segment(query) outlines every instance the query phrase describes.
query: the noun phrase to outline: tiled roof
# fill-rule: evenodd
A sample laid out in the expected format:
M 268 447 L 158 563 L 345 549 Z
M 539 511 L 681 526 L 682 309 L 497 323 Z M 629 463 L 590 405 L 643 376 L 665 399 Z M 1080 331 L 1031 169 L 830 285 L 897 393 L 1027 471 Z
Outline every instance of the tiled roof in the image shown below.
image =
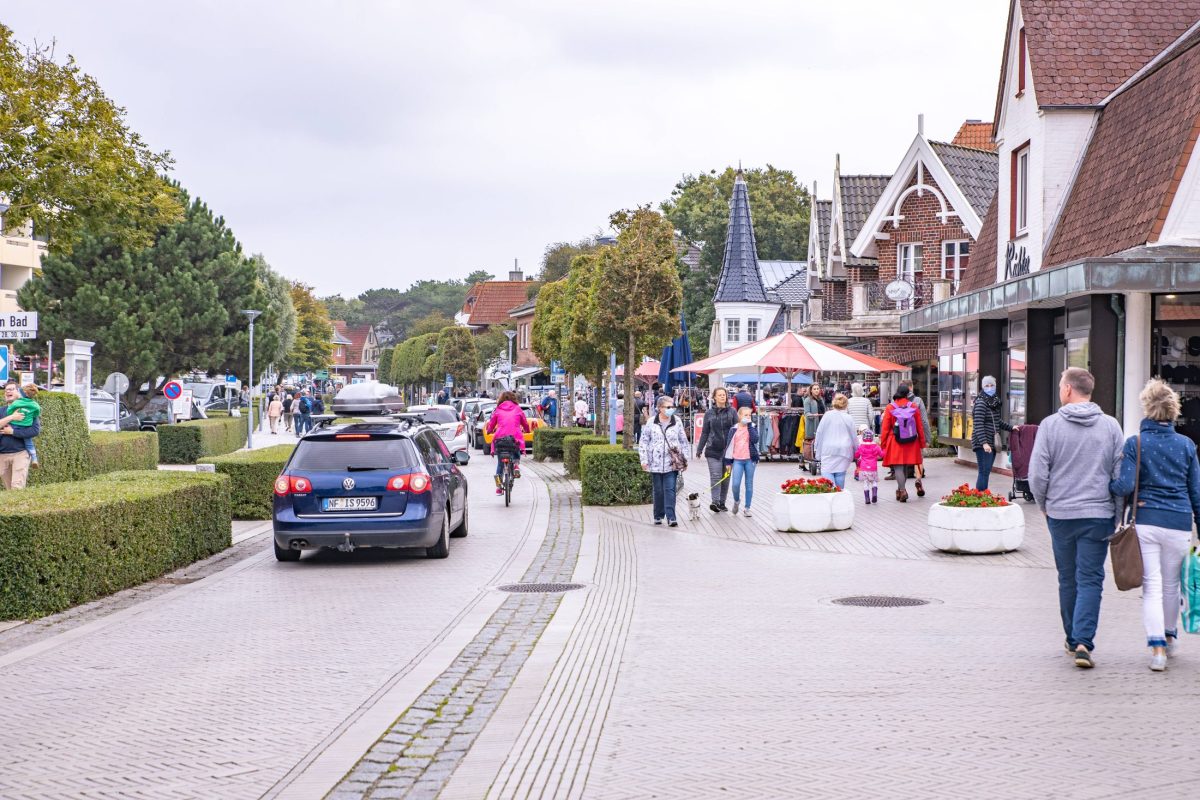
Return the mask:
M 332 343 L 336 344 L 347 345 L 352 343 L 347 337 L 346 332 L 347 325 L 344 321 L 336 320 L 331 323 L 333 327 Z
M 998 244 L 998 205 L 997 198 L 999 193 L 994 193 L 989 203 L 978 239 L 971 246 L 971 253 L 966 273 L 961 280 L 958 294 L 962 294 L 996 284 Z
M 938 142 L 930 142 L 931 147 L 946 168 L 977 214 L 981 217 L 986 214 L 989 205 L 998 188 L 999 178 L 998 155 L 992 152 Z
M 993 123 L 974 120 L 967 120 L 962 125 L 952 140 L 951 144 L 959 146 L 982 150 L 997 151 L 997 146 L 992 137 L 992 131 Z
M 817 200 L 815 204 L 817 235 L 818 239 L 817 244 L 817 251 L 823 258 L 828 249 L 829 241 L 832 201 L 828 200 Z
M 476 283 L 469 291 L 462 308 L 462 313 L 468 316 L 469 324 L 473 326 L 503 324 L 510 321 L 509 310 L 526 302 L 526 295 L 529 285 L 529 281 L 488 281 Z
M 1200 0 L 1096 0 L 1087 4 L 1075 0 L 1012 0 L 1020 3 L 1025 26 L 1030 72 L 1039 106 L 1096 105 L 1200 20 Z M 1008 73 L 1008 51 L 1006 47 L 1002 64 L 995 114 L 998 121 L 1004 93 L 1003 77 Z M 1007 42 L 1011 34 L 1012 15 L 1010 10 Z
M 806 270 L 806 261 L 780 260 L 764 260 L 760 259 L 758 263 L 761 277 L 764 287 L 769 291 L 797 273 Z
M 747 186 L 740 169 L 734 181 L 733 195 L 730 202 L 730 215 L 721 273 L 713 302 L 768 302 L 758 266 L 758 261 Z
M 857 237 L 859 232 L 890 180 L 892 176 L 880 175 L 842 175 L 840 179 L 842 206 L 841 210 L 844 228 L 846 252 L 844 256 L 846 266 L 876 265 L 877 260 L 873 258 L 857 258 L 849 253 L 849 246 Z
M 789 305 L 800 305 L 806 302 L 811 294 L 808 285 L 807 269 L 803 269 L 794 273 L 791 277 L 775 286 L 771 290 L 781 303 Z
M 509 315 L 513 317 L 522 316 L 534 312 L 536 308 L 536 297 L 535 297 L 509 310 Z
M 1044 258 L 1045 267 L 1085 258 L 1109 255 L 1156 240 L 1195 145 L 1200 119 L 1200 36 L 1188 46 L 1176 50 L 1156 68 L 1116 96 L 1104 108 Z
M 766 338 L 779 335 L 785 332 L 785 328 L 784 327 L 786 320 L 783 310 L 779 310 L 776 314 L 774 319 L 766 334 Z

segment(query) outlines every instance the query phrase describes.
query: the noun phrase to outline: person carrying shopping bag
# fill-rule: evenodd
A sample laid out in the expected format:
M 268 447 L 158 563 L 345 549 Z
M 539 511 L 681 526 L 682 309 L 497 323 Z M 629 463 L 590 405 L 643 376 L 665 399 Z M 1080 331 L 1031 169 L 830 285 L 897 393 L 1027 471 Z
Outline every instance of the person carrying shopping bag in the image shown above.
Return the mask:
M 675 505 L 677 484 L 680 473 L 687 468 L 687 458 L 690 448 L 683 426 L 675 416 L 674 400 L 670 397 L 660 395 L 657 400 L 657 414 L 644 425 L 638 449 L 642 469 L 651 474 L 653 483 L 653 503 L 654 525 L 661 525 L 665 517 L 670 527 L 677 527 Z
M 719 387 L 712 392 L 713 407 L 705 414 L 701 433 L 696 445 L 696 458 L 705 457 L 708 468 L 710 483 L 712 484 L 710 510 L 715 513 L 725 511 L 729 487 L 729 481 L 722 480 L 726 470 L 725 457 L 729 432 L 737 425 L 738 413 L 730 406 L 727 388 Z
M 1165 671 L 1169 653 L 1178 638 L 1181 568 L 1192 539 L 1193 523 L 1200 523 L 1200 468 L 1196 446 L 1190 438 L 1176 432 L 1174 422 L 1180 415 L 1180 397 L 1163 381 L 1151 378 L 1139 396 L 1145 417 L 1140 424 L 1139 434 L 1125 441 L 1119 476 L 1110 482 L 1110 492 L 1117 497 L 1134 497 L 1137 536 L 1142 558 L 1142 599 L 1144 627 L 1151 652 L 1150 670 Z
M 731 479 L 733 498 L 732 514 L 736 516 L 739 511 L 741 488 L 745 483 L 745 506 L 743 512 L 745 517 L 752 517 L 753 484 L 756 467 L 759 460 L 758 442 L 759 438 L 758 431 L 751 423 L 752 412 L 749 407 L 738 408 L 738 418 L 736 427 L 729 435 L 723 461 L 731 471 Z

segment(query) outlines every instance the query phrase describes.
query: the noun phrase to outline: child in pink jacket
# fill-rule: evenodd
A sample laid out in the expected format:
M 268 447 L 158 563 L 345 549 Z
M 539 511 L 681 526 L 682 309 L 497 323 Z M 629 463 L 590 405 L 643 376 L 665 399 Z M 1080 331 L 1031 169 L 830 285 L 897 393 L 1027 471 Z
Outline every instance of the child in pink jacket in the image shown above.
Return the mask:
M 866 504 L 877 503 L 878 485 L 878 462 L 883 457 L 883 452 L 879 445 L 875 443 L 872 432 L 868 430 L 862 434 L 862 442 L 857 449 L 854 455 L 854 459 L 859 478 L 863 485 L 864 499 Z

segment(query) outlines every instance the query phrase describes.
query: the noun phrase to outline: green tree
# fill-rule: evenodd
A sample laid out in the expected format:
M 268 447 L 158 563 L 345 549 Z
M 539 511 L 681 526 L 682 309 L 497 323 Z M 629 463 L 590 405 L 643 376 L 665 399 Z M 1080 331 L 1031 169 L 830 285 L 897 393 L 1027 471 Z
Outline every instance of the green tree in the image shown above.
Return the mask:
M 454 380 L 456 386 L 474 382 L 477 378 L 479 367 L 479 355 L 476 349 L 474 338 L 467 328 L 453 325 L 445 328 L 439 333 L 437 343 L 437 370 L 434 377 L 449 374 Z
M 362 300 L 357 298 L 345 299 L 340 294 L 321 298 L 320 302 L 324 305 L 329 319 L 343 321 L 352 326 L 368 324 L 367 318 L 364 312 L 364 304 Z
M 624 374 L 624 426 L 623 443 L 626 448 L 632 448 L 635 368 L 643 356 L 659 351 L 679 333 L 683 291 L 679 277 L 673 227 L 668 220 L 647 206 L 630 211 L 618 211 L 609 220 L 618 233 L 617 242 L 593 282 L 589 323 L 593 337 L 606 347 L 621 352 L 626 366 Z
M 613 248 L 609 246 L 577 256 L 574 260 L 563 291 L 561 326 L 562 334 L 561 361 L 566 372 L 572 376 L 585 375 L 595 390 L 603 383 L 603 375 L 609 364 L 610 348 L 602 342 L 592 322 L 594 312 L 593 287 L 608 270 L 613 254 Z M 596 415 L 595 425 L 597 432 L 601 424 L 600 415 Z
M 0 24 L 0 194 L 8 205 L 5 215 L 6 228 L 16 229 L 32 221 L 34 230 L 48 232 L 55 247 L 67 250 L 81 238 L 84 229 L 103 230 L 111 240 L 134 249 L 154 243 L 158 230 L 181 219 L 186 198 L 178 198 L 173 188 L 158 176 L 172 165 L 168 152 L 154 153 L 126 123 L 126 111 L 107 98 L 96 80 L 82 72 L 72 57 L 59 64 L 50 48 L 20 46 L 9 28 Z
M 713 300 L 724 254 L 724 245 L 728 226 L 729 206 L 736 171 L 731 166 L 720 173 L 714 171 L 684 177 L 675 187 L 670 198 L 660 206 L 666 217 L 685 240 L 703 245 L 700 263 L 697 269 L 681 268 L 684 290 L 684 313 L 688 321 L 691 349 L 698 359 L 706 355 L 714 314 Z M 768 165 L 764 168 L 744 171 L 750 199 L 759 258 L 802 261 L 807 258 L 809 221 L 809 193 L 797 182 L 794 173 Z
M 199 200 L 189 202 L 183 219 L 160 229 L 151 246 L 133 251 L 117 237 L 84 230 L 71 252 L 53 250 L 42 260 L 42 269 L 18 291 L 18 301 L 22 308 L 39 312 L 41 341 L 34 343 L 40 350 L 45 339 L 79 338 L 94 341 L 95 372 L 121 371 L 131 379 L 125 398 L 132 410 L 141 409 L 150 397 L 137 395 L 140 384 L 194 369 L 212 371 L 230 363 L 245 352 L 245 318 L 239 313 L 261 299 L 257 263 L 243 255 L 239 245 L 224 223 Z
M 391 383 L 393 356 L 395 352 L 395 348 L 389 347 L 381 351 L 377 369 L 378 380 L 384 383 Z
M 331 365 L 333 353 L 333 328 L 325 306 L 313 295 L 311 287 L 299 282 L 294 282 L 291 287 L 291 295 L 297 317 L 297 329 L 293 346 L 286 358 L 286 368 L 291 371 L 302 372 L 324 370 Z
M 580 255 L 593 252 L 598 248 L 595 238 L 586 238 L 575 242 L 558 242 L 548 245 L 544 252 L 538 280 L 544 283 L 554 282 L 566 277 L 575 258 Z
M 255 375 L 249 376 L 248 352 L 249 338 L 247 321 L 238 308 L 235 318 L 240 318 L 240 327 L 233 332 L 233 350 L 226 362 L 218 366 L 219 370 L 231 372 L 255 385 L 271 365 L 283 365 L 294 345 L 297 332 L 297 316 L 291 293 L 291 283 L 272 269 L 261 254 L 250 258 L 255 272 L 256 281 L 253 297 L 244 308 L 252 308 L 264 312 L 255 320 Z
M 429 333 L 440 333 L 444 328 L 454 325 L 453 319 L 439 311 L 433 311 L 413 323 L 408 330 L 409 337 L 423 335 Z
M 533 351 L 544 364 L 548 365 L 553 361 L 560 361 L 562 357 L 564 306 L 564 297 L 567 282 L 565 278 L 545 285 L 539 294 L 531 330 L 531 343 Z

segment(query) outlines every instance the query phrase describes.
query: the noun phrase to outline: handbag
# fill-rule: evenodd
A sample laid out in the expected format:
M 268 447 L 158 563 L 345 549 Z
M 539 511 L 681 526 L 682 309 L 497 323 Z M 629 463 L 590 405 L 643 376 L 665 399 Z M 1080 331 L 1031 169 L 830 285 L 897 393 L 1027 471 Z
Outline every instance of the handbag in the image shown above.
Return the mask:
M 1125 591 L 1142 586 L 1143 572 L 1143 562 L 1136 527 L 1138 486 L 1140 482 L 1140 461 L 1141 447 L 1139 434 L 1137 438 L 1137 455 L 1135 471 L 1135 483 L 1131 505 L 1126 505 L 1121 516 L 1123 521 L 1127 512 L 1132 509 L 1129 521 L 1119 525 L 1109 541 L 1115 584 L 1120 591 Z
M 1184 630 L 1188 633 L 1195 634 L 1200 634 L 1200 550 L 1194 545 L 1185 556 L 1182 567 L 1181 576 L 1181 591 L 1184 601 L 1184 608 L 1182 618 Z

